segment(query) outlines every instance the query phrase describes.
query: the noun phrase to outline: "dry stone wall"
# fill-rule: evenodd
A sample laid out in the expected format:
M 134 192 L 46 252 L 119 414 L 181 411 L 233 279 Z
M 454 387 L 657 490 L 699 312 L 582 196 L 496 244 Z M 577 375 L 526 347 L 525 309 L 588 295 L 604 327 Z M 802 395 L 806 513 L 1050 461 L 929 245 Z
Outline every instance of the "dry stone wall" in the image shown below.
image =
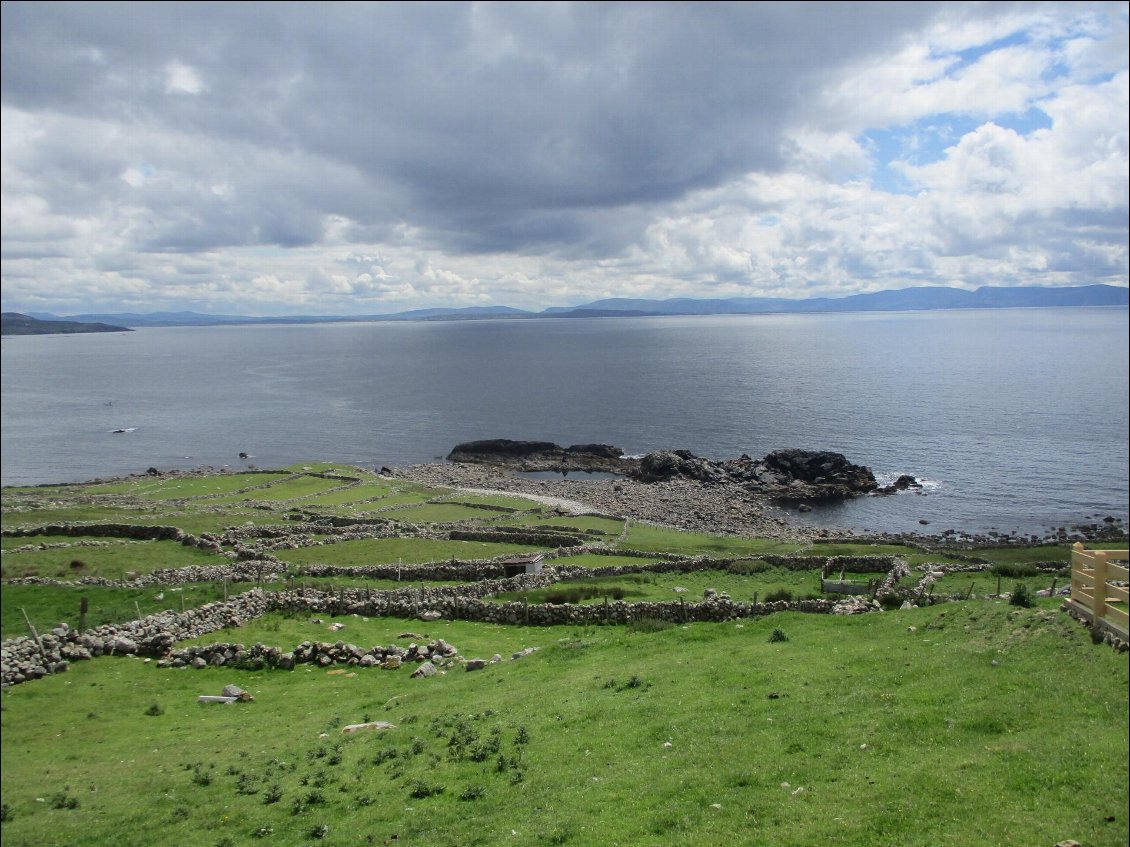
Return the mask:
M 3 642 L 0 666 L 0 684 L 7 686 L 66 670 L 69 662 L 105 655 L 139 655 L 194 663 L 202 657 L 206 664 L 222 653 L 225 662 L 242 652 L 226 646 L 219 652 L 170 657 L 175 643 L 241 625 L 271 610 L 338 616 L 448 618 L 498 624 L 555 625 L 626 624 L 646 619 L 683 623 L 754 618 L 786 610 L 822 614 L 854 614 L 879 609 L 874 602 L 857 598 L 836 602 L 821 599 L 764 603 L 734 601 L 724 594 L 710 596 L 699 602 L 606 602 L 602 604 L 531 604 L 524 602 L 492 602 L 483 598 L 509 591 L 524 591 L 544 587 L 564 579 L 637 573 L 643 571 L 666 572 L 724 569 L 736 560 L 669 556 L 644 564 L 589 568 L 565 565 L 501 579 L 499 561 L 430 564 L 411 568 L 412 579 L 474 579 L 458 586 L 409 586 L 391 591 L 354 588 L 325 591 L 303 589 L 269 592 L 256 588 L 222 603 L 211 603 L 180 613 L 169 610 L 121 625 L 105 625 L 80 634 L 63 624 L 38 638 L 24 636 Z M 217 568 L 184 568 L 151 574 L 129 581 L 80 580 L 80 584 L 148 585 L 166 579 L 185 582 L 211 578 L 260 578 L 264 568 L 286 566 L 257 559 Z M 852 557 L 841 561 L 855 569 L 869 566 L 878 572 L 886 568 L 885 591 L 910 571 L 901 560 L 880 561 L 877 557 Z M 772 565 L 808 570 L 830 561 L 826 557 L 758 557 Z M 389 565 L 366 568 L 308 568 L 307 574 L 392 575 Z M 271 666 L 280 666 L 277 656 L 267 648 L 238 657 Z M 21 584 L 41 584 L 48 581 L 28 577 Z M 370 651 L 355 656 L 352 646 L 349 652 L 359 663 Z M 640 557 L 655 558 L 656 554 L 640 551 Z

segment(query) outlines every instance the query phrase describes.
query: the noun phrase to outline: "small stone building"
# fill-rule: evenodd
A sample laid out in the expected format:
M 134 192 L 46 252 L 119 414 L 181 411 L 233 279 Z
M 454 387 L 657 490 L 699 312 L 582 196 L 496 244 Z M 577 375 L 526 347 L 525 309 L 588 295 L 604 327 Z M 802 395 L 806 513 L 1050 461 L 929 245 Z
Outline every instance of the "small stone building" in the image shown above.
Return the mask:
M 535 574 L 541 572 L 544 555 L 540 554 L 527 554 L 511 556 L 498 562 L 503 566 L 506 578 L 527 574 Z

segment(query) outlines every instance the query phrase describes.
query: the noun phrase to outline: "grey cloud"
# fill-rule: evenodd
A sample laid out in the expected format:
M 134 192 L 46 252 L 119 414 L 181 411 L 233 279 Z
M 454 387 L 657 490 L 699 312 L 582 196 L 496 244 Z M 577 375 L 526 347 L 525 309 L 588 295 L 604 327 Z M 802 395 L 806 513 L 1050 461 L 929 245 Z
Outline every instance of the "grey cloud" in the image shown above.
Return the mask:
M 231 144 L 351 172 L 353 191 L 311 191 L 318 170 L 278 173 L 269 189 L 252 163 L 231 179 L 244 196 L 237 208 L 174 212 L 157 196 L 147 201 L 157 222 L 144 245 L 151 249 L 189 249 L 238 243 L 309 244 L 322 236 L 313 216 L 343 214 L 365 232 L 408 222 L 438 246 L 458 251 L 551 251 L 563 245 L 595 255 L 621 249 L 647 225 L 641 209 L 714 186 L 742 172 L 780 168 L 783 133 L 834 71 L 853 58 L 883 49 L 939 11 L 931 4 L 651 4 L 275 4 L 52 4 L 16 2 L 3 4 L 3 102 L 29 111 L 98 118 L 142 135 L 174 134 L 200 158 L 220 161 Z M 110 181 L 113 162 L 65 144 L 38 157 L 62 184 L 84 181 L 103 199 L 122 189 Z M 203 84 L 200 94 L 168 94 L 164 70 L 174 60 L 195 69 Z M 287 193 L 310 209 L 308 217 L 287 209 Z M 628 210 L 610 230 L 606 210 Z

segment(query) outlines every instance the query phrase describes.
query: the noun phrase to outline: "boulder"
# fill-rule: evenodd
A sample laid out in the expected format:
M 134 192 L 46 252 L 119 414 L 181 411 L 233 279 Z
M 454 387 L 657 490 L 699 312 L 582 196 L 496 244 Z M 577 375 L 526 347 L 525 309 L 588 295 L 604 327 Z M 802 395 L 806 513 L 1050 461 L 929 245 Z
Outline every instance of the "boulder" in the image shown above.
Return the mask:
M 411 678 L 426 678 L 436 675 L 438 672 L 437 668 L 430 662 L 425 662 L 419 666 L 411 673 Z
M 232 697 L 242 702 L 249 702 L 254 701 L 254 697 L 247 691 L 235 685 L 230 684 L 223 687 L 221 694 L 226 697 Z

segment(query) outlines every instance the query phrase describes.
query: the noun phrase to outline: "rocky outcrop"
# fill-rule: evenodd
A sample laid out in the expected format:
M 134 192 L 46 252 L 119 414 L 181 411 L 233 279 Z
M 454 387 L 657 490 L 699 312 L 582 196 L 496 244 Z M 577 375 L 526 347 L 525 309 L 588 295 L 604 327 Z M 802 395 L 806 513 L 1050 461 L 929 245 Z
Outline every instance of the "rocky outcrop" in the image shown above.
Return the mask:
M 713 484 L 738 484 L 759 495 L 781 502 L 799 502 L 845 498 L 874 492 L 880 489 L 871 469 L 850 463 L 842 454 L 826 451 L 808 451 L 795 449 L 773 451 L 758 461 L 745 454 L 737 459 L 720 461 L 703 458 L 684 450 L 655 452 L 642 457 L 634 477 L 644 482 L 653 483 L 680 477 Z M 903 479 L 903 487 L 908 487 L 911 476 Z
M 586 444 L 563 447 L 551 442 L 493 439 L 460 443 L 447 456 L 448 461 L 459 463 L 499 465 L 522 471 L 551 471 L 565 473 L 573 471 L 627 473 L 635 468 L 636 460 L 624 457 L 622 449 L 609 445 Z
M 873 493 L 877 495 L 889 495 L 913 489 L 917 490 L 921 490 L 923 486 L 914 476 L 904 474 L 899 476 L 894 482 L 882 487 L 876 489 Z
M 601 471 L 618 473 L 637 481 L 650 484 L 684 480 L 707 485 L 738 486 L 754 496 L 782 503 L 799 503 L 838 499 L 873 493 L 891 494 L 921 486 L 913 476 L 905 475 L 881 489 L 870 468 L 851 463 L 841 453 L 792 449 L 775 450 L 758 460 L 744 454 L 737 459 L 715 460 L 700 457 L 687 450 L 664 450 L 652 452 L 640 459 L 625 457 L 621 448 L 598 444 L 577 445 L 565 448 L 551 442 L 496 439 L 462 443 L 456 446 L 447 457 L 449 461 L 460 464 L 476 464 L 517 471 Z

